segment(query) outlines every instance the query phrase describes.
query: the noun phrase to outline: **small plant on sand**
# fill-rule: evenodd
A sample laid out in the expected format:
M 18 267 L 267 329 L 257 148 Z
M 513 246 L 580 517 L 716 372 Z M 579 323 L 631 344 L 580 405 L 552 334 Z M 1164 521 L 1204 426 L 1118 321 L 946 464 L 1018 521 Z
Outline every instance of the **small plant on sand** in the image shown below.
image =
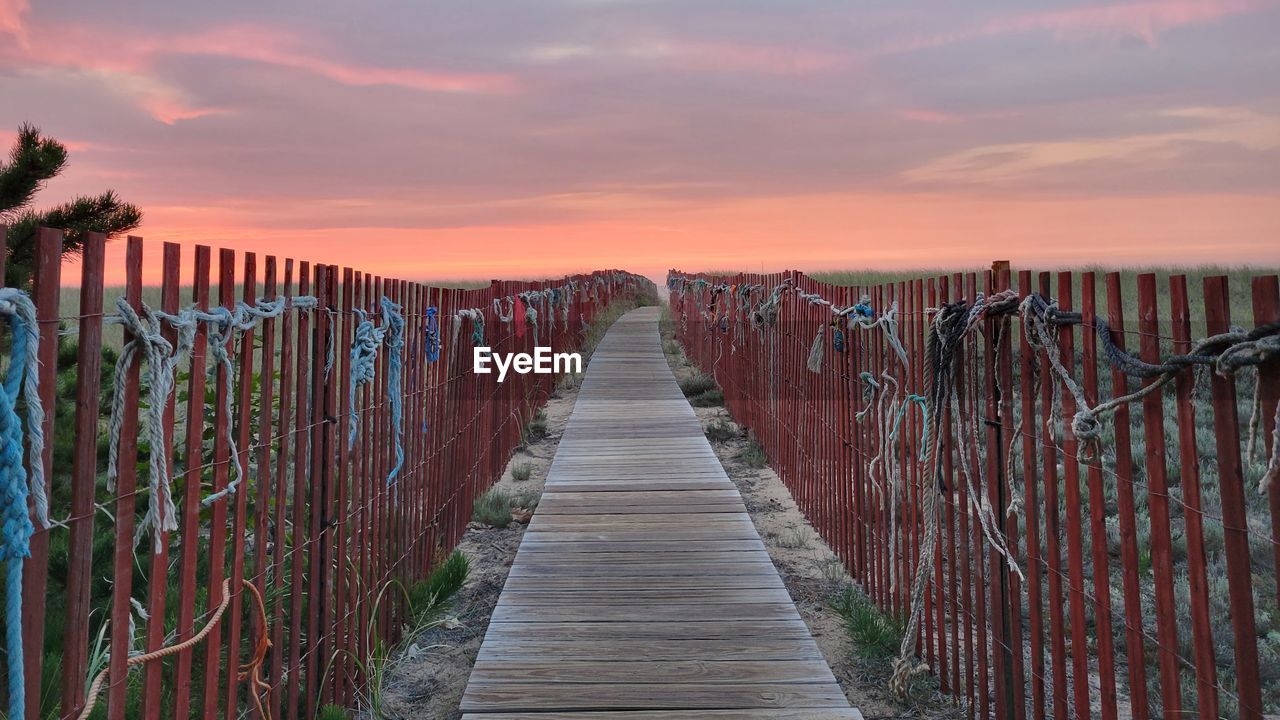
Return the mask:
M 470 561 L 462 552 L 454 551 L 429 575 L 427 579 L 415 584 L 410 591 L 410 604 L 419 622 L 426 620 L 429 616 L 442 610 L 450 599 L 461 589 L 470 572 Z
M 798 527 L 790 530 L 779 535 L 777 539 L 778 546 L 789 549 L 809 549 L 812 545 L 809 533 L 802 527 Z
M 738 454 L 738 458 L 745 464 L 754 468 L 764 468 L 768 463 L 768 458 L 764 449 L 755 438 L 751 438 L 747 447 Z
M 531 463 L 521 462 L 513 465 L 511 473 L 513 482 L 524 482 L 529 480 L 532 475 L 533 467 Z
M 847 573 L 841 561 L 837 558 L 829 558 L 815 562 L 824 580 L 833 585 L 847 582 Z
M 706 392 L 706 391 L 716 389 L 716 382 L 710 375 L 699 373 L 684 379 L 679 382 L 680 389 L 685 396 L 691 398 Z
M 547 416 L 545 412 L 542 408 L 538 408 L 533 414 L 524 426 L 522 430 L 523 442 L 526 445 L 536 442 L 546 437 L 549 433 Z
M 723 393 L 719 388 L 708 390 L 690 398 L 690 403 L 695 407 L 717 407 L 724 405 L 724 398 Z
M 475 501 L 473 511 L 473 522 L 495 528 L 507 528 L 513 520 L 512 511 L 516 509 L 531 511 L 536 508 L 539 499 L 537 492 L 526 492 L 514 494 L 496 488 L 490 490 Z
M 707 438 L 713 442 L 724 442 L 739 436 L 739 430 L 731 423 L 722 418 L 716 418 L 704 428 L 704 433 Z
M 888 658 L 897 653 L 904 629 L 900 622 L 882 613 L 865 594 L 851 585 L 832 599 L 830 604 L 842 618 L 845 629 L 852 643 L 854 653 L 860 657 L 868 659 Z

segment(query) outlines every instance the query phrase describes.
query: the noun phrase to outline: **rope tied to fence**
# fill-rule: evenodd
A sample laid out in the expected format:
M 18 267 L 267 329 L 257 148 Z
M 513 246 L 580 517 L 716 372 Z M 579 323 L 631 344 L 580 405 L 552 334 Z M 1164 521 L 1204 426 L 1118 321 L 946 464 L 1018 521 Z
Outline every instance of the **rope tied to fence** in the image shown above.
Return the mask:
M 223 580 L 221 587 L 221 602 L 203 628 L 189 639 L 175 645 L 163 647 L 155 651 L 143 654 L 132 655 L 126 659 L 126 672 L 136 666 L 167 657 L 195 646 L 204 640 L 218 625 L 230 604 L 231 598 L 230 589 L 230 578 Z M 95 676 L 88 689 L 85 705 L 78 716 L 78 720 L 88 720 L 93 713 L 104 682 L 110 673 L 109 665 Z M 241 581 L 247 585 L 252 586 L 246 579 Z M 21 709 L 18 714 L 10 717 L 21 717 Z
M 402 441 L 403 431 L 403 397 L 401 392 L 405 322 L 401 307 L 384 295 L 380 301 L 383 323 L 377 326 L 365 310 L 356 307 L 353 311 L 358 320 L 350 353 L 350 372 L 348 393 L 349 417 L 348 449 L 354 448 L 359 432 L 359 411 L 356 400 L 358 388 L 375 380 L 378 350 L 385 345 L 388 351 L 388 372 L 387 389 L 395 440 L 396 463 L 387 477 L 387 483 L 391 484 L 401 468 L 404 460 Z
M 910 680 L 915 674 L 928 670 L 928 665 L 914 660 L 915 637 L 923 613 L 924 597 L 933 568 L 938 525 L 938 505 L 941 498 L 942 470 L 941 466 L 942 422 L 944 406 L 950 403 L 950 414 L 956 426 L 954 436 L 961 441 L 969 435 L 963 424 L 963 413 L 955 380 L 961 356 L 958 351 L 966 334 L 975 329 L 994 307 L 1002 311 L 1009 301 L 1007 295 L 999 294 L 990 301 L 981 296 L 971 304 L 961 301 L 941 306 L 932 321 L 926 345 L 927 406 L 932 425 L 931 436 L 924 462 L 922 497 L 925 532 L 921 544 L 921 553 L 911 591 L 910 613 L 889 684 L 890 691 L 905 698 Z M 969 503 L 976 511 L 983 536 L 989 546 L 1004 557 L 1009 567 L 1021 577 L 1021 572 L 996 523 L 995 513 L 974 484 L 963 448 L 960 452 L 962 474 L 969 486 Z
M 441 342 L 438 316 L 439 312 L 438 307 L 430 306 L 424 310 L 424 326 L 423 337 L 425 358 L 427 363 L 433 363 L 439 361 L 441 349 Z
M 468 308 L 459 310 L 453 315 L 453 324 L 451 341 L 453 345 L 457 344 L 463 319 L 469 319 L 472 323 L 472 334 L 471 339 L 474 347 L 485 347 L 485 318 L 483 310 L 479 308 Z
M 897 301 L 892 302 L 889 307 L 877 317 L 871 307 L 869 298 L 864 296 L 861 301 L 853 306 L 854 311 L 848 319 L 851 327 L 869 331 L 879 328 L 885 336 L 887 341 L 904 368 L 909 367 L 910 363 L 908 355 L 899 337 L 897 315 L 899 310 Z
M 161 552 L 163 533 L 177 530 L 176 509 L 172 499 L 170 467 L 165 447 L 165 414 L 169 400 L 176 388 L 176 369 L 194 350 L 196 332 L 200 323 L 210 324 L 208 340 L 213 366 L 222 370 L 229 383 L 234 373 L 229 344 L 237 334 L 253 329 L 263 320 L 280 317 L 288 308 L 311 310 L 318 306 L 317 299 L 309 295 L 258 301 L 253 305 L 240 301 L 231 309 L 219 307 L 205 312 L 193 304 L 175 314 L 154 309 L 143 303 L 138 311 L 124 297 L 117 299 L 117 313 L 106 317 L 103 321 L 124 326 L 129 339 L 123 346 L 115 367 L 109 433 L 107 488 L 114 491 L 119 469 L 119 448 L 125 417 L 125 398 L 129 371 L 140 357 L 147 363 L 147 415 L 146 430 L 149 448 L 149 474 L 150 496 L 147 508 L 135 531 L 134 545 L 150 530 L 154 536 L 154 552 Z M 206 505 L 234 492 L 244 474 L 232 428 L 228 422 L 226 437 L 235 473 L 227 487 L 203 500 Z M 230 418 L 233 408 L 232 393 L 227 392 L 223 410 Z M 164 335 L 163 325 L 168 325 L 177 334 L 172 344 Z
M 205 313 L 193 305 L 173 320 L 179 327 L 187 322 L 184 315 L 209 324 L 207 336 L 209 351 L 214 366 L 221 369 L 228 384 L 234 374 L 234 365 L 230 353 L 232 340 L 244 332 L 254 329 L 260 320 L 278 318 L 290 306 L 302 309 L 316 309 L 319 303 L 313 296 L 300 296 L 290 299 L 280 297 L 270 301 L 259 300 L 254 306 L 239 301 L 233 310 L 221 306 Z M 227 422 L 225 433 L 233 475 L 227 486 L 205 498 L 201 504 L 208 506 L 235 493 L 245 474 L 232 423 Z M 233 393 L 228 391 L 224 393 L 224 411 L 226 418 L 231 418 L 233 413 Z
M 1237 328 L 1201 339 L 1194 344 L 1188 353 L 1170 356 L 1158 363 L 1147 362 L 1121 349 L 1113 340 L 1109 324 L 1101 317 L 1093 317 L 1093 325 L 1098 341 L 1111 365 L 1128 376 L 1151 381 L 1135 391 L 1089 406 L 1082 388 L 1062 362 L 1053 328 L 1085 323 L 1081 313 L 1062 311 L 1054 300 L 1033 292 L 1019 304 L 1025 338 L 1034 351 L 1045 353 L 1052 370 L 1075 400 L 1078 409 L 1070 424 L 1072 434 L 1080 443 L 1079 459 L 1087 463 L 1096 461 L 1101 452 L 1102 420 L 1120 408 L 1159 391 L 1182 371 L 1200 366 L 1212 367 L 1217 374 L 1229 378 L 1250 367 L 1256 367 L 1280 355 L 1280 323 L 1265 324 L 1248 331 Z M 1258 487 L 1258 492 L 1266 492 L 1280 474 L 1280 451 L 1273 442 L 1273 456 Z M 1259 397 L 1255 395 L 1253 419 L 1250 424 L 1251 443 L 1255 433 L 1260 404 Z
M 383 340 L 388 350 L 388 366 L 387 393 L 389 398 L 396 462 L 386 478 L 387 485 L 392 485 L 403 466 L 405 457 L 403 446 L 403 356 L 405 320 L 403 316 L 402 307 L 384 296 L 381 300 L 385 328 Z
M 9 717 L 23 717 L 25 713 L 25 687 L 22 615 L 23 609 L 23 565 L 30 552 L 30 540 L 34 532 L 28 507 L 28 495 L 33 496 L 38 522 L 49 528 L 47 498 L 45 493 L 42 461 L 44 409 L 38 394 L 39 334 L 35 308 L 27 294 L 17 288 L 0 288 L 0 313 L 8 323 L 12 335 L 7 366 L 0 392 L 0 497 L 0 556 L 6 561 L 5 636 L 9 701 Z M 17 411 L 20 397 L 26 404 L 27 424 L 25 431 Z M 30 470 L 29 479 L 23 452 L 24 440 L 29 448 Z

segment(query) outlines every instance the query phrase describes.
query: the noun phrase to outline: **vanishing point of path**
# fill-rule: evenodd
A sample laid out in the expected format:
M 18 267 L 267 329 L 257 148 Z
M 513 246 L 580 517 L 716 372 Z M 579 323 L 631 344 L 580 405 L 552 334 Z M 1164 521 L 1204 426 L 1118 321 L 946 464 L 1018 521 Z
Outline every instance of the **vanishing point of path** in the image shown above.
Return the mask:
M 643 308 L 624 315 L 610 330 L 592 357 L 577 403 L 552 464 L 542 499 L 522 542 L 481 647 L 461 704 L 465 720 L 563 719 L 684 720 L 703 718 L 750 720 L 836 720 L 862 717 L 849 705 L 776 572 L 736 490 L 724 472 L 670 371 L 660 345 L 657 308 Z

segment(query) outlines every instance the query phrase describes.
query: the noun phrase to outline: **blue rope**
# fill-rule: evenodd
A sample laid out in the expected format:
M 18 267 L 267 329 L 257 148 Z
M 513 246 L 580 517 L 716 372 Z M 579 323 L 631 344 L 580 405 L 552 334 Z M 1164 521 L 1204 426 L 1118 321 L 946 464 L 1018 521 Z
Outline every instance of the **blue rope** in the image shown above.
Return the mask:
M 359 416 L 356 402 L 357 388 L 373 380 L 378 349 L 382 341 L 383 334 L 368 317 L 364 310 L 357 308 L 353 311 L 359 321 L 356 328 L 352 347 L 350 353 L 349 414 L 350 425 L 348 440 L 349 449 L 353 447 L 359 433 Z
M 834 351 L 838 353 L 844 353 L 846 346 L 846 340 L 844 331 L 838 326 L 834 328 L 832 343 Z
M 438 309 L 433 306 L 426 308 L 425 314 L 424 343 L 425 358 L 428 363 L 433 363 L 438 361 L 440 357 L 441 345 L 439 330 Z
M 855 314 L 862 317 L 871 318 L 875 318 L 875 312 L 872 306 L 866 302 L 861 302 L 854 305 L 854 310 Z
M 381 301 L 384 319 L 385 344 L 389 352 L 388 363 L 389 376 L 387 383 L 387 392 L 390 400 L 391 422 L 394 434 L 396 463 L 389 473 L 386 480 L 389 486 L 393 483 L 404 463 L 403 436 L 403 396 L 402 389 L 404 334 L 405 322 L 402 312 L 402 307 L 384 296 Z
M 926 397 L 918 394 L 909 394 L 900 407 L 895 419 L 894 425 L 889 437 L 890 442 L 894 441 L 897 437 L 903 417 L 912 403 L 918 404 L 923 417 L 920 441 L 918 452 L 919 458 L 922 462 L 927 454 L 929 431 L 929 411 Z
M 25 711 L 24 651 L 22 636 L 22 580 L 24 559 L 30 555 L 29 543 L 34 531 L 29 512 L 27 474 L 23 455 L 24 433 L 17 407 L 20 390 L 28 406 L 28 419 L 43 418 L 43 408 L 40 404 L 35 368 L 39 338 L 33 305 L 26 293 L 10 288 L 2 299 L 2 310 L 12 330 L 9 364 L 0 394 L 0 494 L 0 556 L 7 560 L 6 581 L 5 632 L 10 718 L 24 717 Z M 41 461 L 35 449 L 44 447 L 41 423 L 34 423 L 28 429 L 31 435 L 33 482 L 44 482 L 35 465 Z

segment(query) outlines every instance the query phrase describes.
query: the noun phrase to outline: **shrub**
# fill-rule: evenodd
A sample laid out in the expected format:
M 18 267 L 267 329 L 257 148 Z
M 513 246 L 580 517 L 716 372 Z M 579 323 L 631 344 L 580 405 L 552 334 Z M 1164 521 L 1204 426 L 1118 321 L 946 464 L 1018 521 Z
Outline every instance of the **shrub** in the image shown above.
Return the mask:
M 749 442 L 748 447 L 741 451 L 738 456 L 740 460 L 749 466 L 755 468 L 764 468 L 768 463 L 768 458 L 766 453 L 762 446 L 753 437 Z
M 512 512 L 513 508 L 535 509 L 538 503 L 539 495 L 535 492 L 525 492 L 517 494 L 511 494 L 496 488 L 490 490 L 475 501 L 473 511 L 473 522 L 496 528 L 506 528 L 512 523 Z
M 722 391 L 716 387 L 698 394 L 690 398 L 690 403 L 695 407 L 712 407 L 724 405 L 724 397 Z
M 538 408 L 523 428 L 523 439 L 525 444 L 536 442 L 546 437 L 549 433 L 547 417 L 545 412 L 542 408 Z
M 703 430 L 706 437 L 713 442 L 724 442 L 740 435 L 732 423 L 728 422 L 722 418 L 716 418 Z
M 699 373 L 679 381 L 680 389 L 684 395 L 691 398 L 702 394 L 708 391 L 717 389 L 715 380 L 711 376 L 701 373 Z
M 511 472 L 513 481 L 520 482 L 524 482 L 529 480 L 532 474 L 533 468 L 533 464 L 522 462 L 514 465 Z

